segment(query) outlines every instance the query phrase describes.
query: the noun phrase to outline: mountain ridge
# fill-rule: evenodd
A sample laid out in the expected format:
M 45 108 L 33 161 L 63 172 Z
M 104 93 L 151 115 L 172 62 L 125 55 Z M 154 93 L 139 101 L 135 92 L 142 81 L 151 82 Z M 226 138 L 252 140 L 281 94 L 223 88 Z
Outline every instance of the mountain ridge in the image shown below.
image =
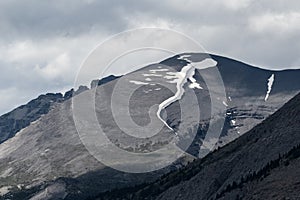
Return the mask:
M 88 177 L 92 174 L 99 178 L 100 182 L 95 179 L 91 179 L 91 185 L 97 185 L 105 190 L 116 188 L 120 179 L 124 186 L 136 183 L 143 177 L 134 177 L 126 173 L 118 173 L 114 170 L 107 168 L 92 157 L 83 145 L 79 137 L 73 120 L 72 105 L 74 90 L 71 90 L 64 95 L 66 100 L 54 104 L 45 115 L 39 115 L 37 120 L 24 128 L 15 136 L 0 145 L 0 188 L 11 186 L 14 194 L 35 188 L 30 195 L 39 195 L 47 193 L 47 188 L 59 188 L 59 195 L 67 194 L 72 195 L 92 192 L 95 196 L 95 188 L 89 189 L 81 185 L 88 179 L 76 179 L 80 176 Z M 225 126 L 220 138 L 206 142 L 207 147 L 214 146 L 219 141 L 223 145 L 238 137 L 271 114 L 296 93 L 293 88 L 296 84 L 286 87 L 286 80 L 279 82 L 272 90 L 268 101 L 264 100 L 267 90 L 267 81 L 272 72 L 258 73 L 257 80 L 259 86 L 251 88 L 251 83 L 242 88 L 240 84 L 231 83 L 231 79 L 244 82 L 239 78 L 243 75 L 253 81 L 253 73 L 235 74 L 225 71 L 221 75 L 225 76 L 225 87 L 227 94 L 227 99 L 215 99 L 219 106 L 226 106 Z M 114 123 L 110 109 L 111 93 L 117 83 L 122 79 L 124 87 L 130 87 L 140 83 L 132 80 L 146 82 L 145 77 L 136 75 L 148 74 L 158 76 L 157 83 L 165 83 L 166 81 L 162 72 L 157 71 L 157 67 L 164 67 L 160 64 L 154 64 L 144 68 L 139 71 L 119 77 L 109 77 L 102 81 L 95 80 L 92 85 L 98 86 L 88 90 L 85 86 L 80 88 L 81 93 L 77 97 L 88 95 L 93 92 L 100 94 L 96 98 L 96 114 L 110 137 L 111 141 L 115 141 L 118 147 L 128 151 L 137 152 L 150 152 L 164 145 L 170 136 L 174 135 L 170 129 L 164 129 L 162 135 L 132 148 L 130 144 L 136 142 L 130 138 L 122 141 L 117 136 L 121 132 Z M 133 119 L 137 124 L 144 125 L 150 120 L 149 116 L 143 115 L 154 103 L 159 103 L 173 95 L 176 88 L 170 84 L 174 91 L 168 90 L 159 85 L 152 85 L 148 83 L 136 90 L 129 106 L 131 110 Z M 184 87 L 187 95 L 183 95 L 184 102 L 191 102 L 188 95 L 195 92 L 203 115 L 210 117 L 211 104 L 209 92 L 201 76 L 201 71 L 195 71 L 197 82 L 203 89 Z M 179 119 L 180 113 L 180 102 L 175 102 L 166 108 L 167 117 L 163 119 L 173 128 L 177 130 L 184 121 Z M 196 137 L 188 151 L 192 155 L 198 156 L 203 140 L 209 118 L 199 122 L 201 126 L 196 133 Z M 178 70 L 187 64 L 187 60 L 177 59 L 181 56 L 169 57 L 169 68 Z M 153 174 L 152 178 L 184 165 L 187 160 L 183 159 L 160 172 Z M 288 94 L 280 92 L 273 94 L 272 92 L 277 86 L 285 87 Z M 188 113 L 193 110 L 197 103 L 187 107 L 184 112 Z M 227 61 L 224 65 L 224 69 L 232 67 L 233 63 Z M 201 55 L 194 54 L 189 58 L 199 60 Z M 109 179 L 109 174 L 114 174 L 114 179 Z M 67 183 L 62 184 L 62 180 L 68 180 Z M 240 91 L 244 91 L 242 98 Z M 275 85 L 278 76 L 275 76 Z M 189 129 L 188 120 L 186 124 Z M 181 130 L 185 131 L 185 126 Z M 299 79 L 294 80 L 298 83 Z M 252 90 L 257 91 L 253 94 Z
M 65 94 L 59 93 L 51 93 L 43 94 L 27 103 L 20 106 L 0 116 L 0 143 L 1 143 L 10 138 L 14 136 L 14 134 L 20 130 L 39 118 L 41 114 L 37 113 L 36 112 L 36 116 L 32 116 L 31 117 L 29 113 L 25 118 L 33 118 L 29 120 L 25 120 L 25 122 L 19 122 L 15 119 L 14 122 L 16 127 L 12 130 L 6 131 L 4 129 L 3 124 L 8 124 L 6 118 L 14 118 L 9 116 L 14 114 L 14 112 L 21 112 L 17 111 L 29 106 L 30 106 L 31 102 L 37 102 L 37 104 L 43 101 L 44 97 L 51 99 L 44 103 L 49 104 L 55 102 L 61 102 L 70 98 L 75 94 L 78 94 L 87 89 L 86 87 L 83 91 L 78 90 L 74 92 L 74 89 L 65 92 Z M 256 66 L 252 66 L 244 62 L 235 60 L 231 58 L 224 57 L 219 55 L 210 54 L 208 55 L 217 60 L 224 60 L 232 61 L 238 65 L 239 64 L 245 67 L 250 68 L 254 68 L 266 72 L 271 72 L 275 73 L 280 72 L 284 72 L 288 74 L 284 76 L 290 77 L 293 76 L 299 76 L 297 75 L 292 75 L 299 70 L 295 69 L 271 70 L 261 68 Z M 91 81 L 90 88 L 93 88 L 100 85 L 107 83 L 116 79 L 121 76 L 108 75 L 110 76 L 105 77 L 101 79 Z M 37 111 L 45 114 L 49 112 L 50 106 L 44 106 L 49 107 L 43 110 Z M 179 56 L 175 56 L 167 59 L 159 63 L 167 63 L 165 62 L 172 59 L 175 57 L 177 58 Z M 294 86 L 296 91 L 298 88 L 296 83 L 292 82 L 289 84 Z M 277 88 L 272 91 L 273 93 L 278 91 Z M 219 69 L 221 69 L 223 65 L 219 66 L 219 63 L 221 62 L 218 62 Z M 289 80 L 296 80 L 294 77 Z M 284 88 L 281 88 L 280 91 L 284 91 Z M 185 62 L 181 64 L 187 64 Z M 55 97 L 57 98 L 52 98 L 51 96 Z M 87 86 L 82 86 L 85 87 Z

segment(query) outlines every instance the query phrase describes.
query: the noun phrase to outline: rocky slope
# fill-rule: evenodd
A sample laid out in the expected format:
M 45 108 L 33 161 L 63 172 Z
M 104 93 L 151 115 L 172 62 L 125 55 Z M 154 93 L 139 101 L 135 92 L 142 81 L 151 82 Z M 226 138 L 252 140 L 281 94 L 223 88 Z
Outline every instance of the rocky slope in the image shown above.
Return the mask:
M 198 200 L 211 199 L 299 199 L 300 179 L 299 180 L 300 168 L 300 93 L 274 114 L 245 134 L 217 151 L 211 153 L 201 160 L 196 161 L 181 169 L 164 176 L 152 184 L 139 186 L 134 188 L 129 188 L 101 194 L 98 199 L 192 199 Z
M 19 107 L 8 113 L 1 116 L 0 119 L 0 144 L 8 139 L 13 137 L 17 132 L 26 127 L 30 125 L 30 123 L 36 120 L 41 116 L 48 113 L 50 109 L 51 105 L 52 105 L 56 102 L 61 102 L 63 101 L 63 97 L 60 93 L 56 94 L 52 94 L 50 93 L 48 94 L 39 96 L 39 97 L 31 101 L 27 104 Z
M 74 91 L 74 89 L 67 91 L 64 95 L 60 93 L 48 93 L 40 96 L 24 105 L 22 105 L 7 113 L 1 116 L 0 117 L 0 144 L 4 142 L 10 138 L 14 137 L 16 133 L 17 133 L 24 128 L 28 126 L 33 122 L 37 120 L 43 115 L 47 114 L 52 108 L 56 103 L 61 103 L 84 91 L 88 89 L 86 86 L 80 86 L 78 90 Z

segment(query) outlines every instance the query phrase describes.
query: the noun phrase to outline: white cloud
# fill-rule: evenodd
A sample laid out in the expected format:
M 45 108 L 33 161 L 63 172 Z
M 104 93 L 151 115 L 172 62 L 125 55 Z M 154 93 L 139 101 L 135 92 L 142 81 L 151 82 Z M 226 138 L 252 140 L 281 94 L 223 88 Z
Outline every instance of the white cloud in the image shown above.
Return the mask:
M 88 33 L 79 37 L 60 37 L 48 38 L 36 40 L 32 39 L 22 40 L 17 40 L 4 44 L 1 40 L 0 51 L 0 96 L 1 100 L 0 109 L 0 113 L 6 112 L 21 104 L 25 103 L 41 94 L 49 92 L 64 92 L 72 88 L 76 74 L 83 60 L 88 54 L 99 42 L 105 38 L 104 34 L 98 34 Z
M 35 70 L 39 74 L 44 78 L 47 79 L 52 79 L 61 78 L 63 79 L 72 69 L 70 63 L 70 58 L 67 53 L 63 53 L 55 58 L 55 59 L 45 66 L 36 65 Z
M 171 29 L 175 27 L 175 24 L 168 20 L 159 18 L 153 19 L 152 17 L 144 15 L 138 14 L 134 16 L 127 16 L 126 19 L 128 23 L 128 28 L 135 28 L 139 27 L 150 28 L 158 28 Z
M 286 13 L 267 13 L 262 15 L 256 16 L 251 17 L 249 20 L 249 28 L 254 31 L 263 34 L 285 34 L 296 33 L 298 34 L 300 30 L 300 12 L 290 12 Z
M 217 2 L 224 4 L 222 5 L 230 9 L 235 10 L 246 8 L 251 4 L 253 0 L 227 0 L 225 1 L 219 1 Z

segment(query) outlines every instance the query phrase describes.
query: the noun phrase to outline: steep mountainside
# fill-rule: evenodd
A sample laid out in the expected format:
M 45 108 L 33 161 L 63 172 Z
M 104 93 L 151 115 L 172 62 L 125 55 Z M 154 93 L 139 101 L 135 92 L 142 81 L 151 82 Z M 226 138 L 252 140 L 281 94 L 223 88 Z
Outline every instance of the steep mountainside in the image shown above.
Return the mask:
M 6 140 L 12 137 L 19 131 L 23 128 L 24 128 L 30 125 L 30 123 L 36 120 L 41 117 L 41 115 L 47 114 L 49 112 L 51 105 L 52 105 L 56 102 L 62 102 L 64 98 L 62 94 L 58 93 L 59 94 L 53 94 L 49 93 L 49 94 L 39 96 L 39 97 L 31 101 L 27 104 L 19 107 L 8 113 L 1 116 L 0 119 L 0 144 Z
M 41 95 L 37 98 L 32 100 L 26 104 L 22 105 L 7 113 L 1 116 L 0 117 L 0 144 L 4 142 L 10 138 L 14 137 L 17 132 L 24 128 L 28 126 L 33 122 L 39 119 L 43 115 L 47 114 L 56 103 L 61 103 L 84 91 L 88 89 L 86 86 L 80 86 L 78 90 L 74 92 L 74 89 L 67 91 L 64 95 L 60 93 L 48 93 L 44 95 Z
M 300 181 L 300 93 L 280 109 L 250 131 L 239 138 L 218 150 L 209 154 L 203 159 L 196 161 L 181 169 L 164 176 L 154 183 L 145 186 L 123 189 L 100 195 L 98 199 L 192 199 L 198 200 L 212 199 L 299 199 Z
M 98 82 L 93 81 L 89 90 L 82 86 L 75 93 L 72 89 L 64 95 L 60 95 L 51 106 L 47 106 L 52 99 L 45 100 L 46 109 L 42 106 L 26 104 L 23 108 L 31 108 L 25 112 L 22 107 L 4 116 L 2 120 L 6 121 L 12 118 L 17 127 L 0 133 L 5 136 L 0 146 L 0 196 L 4 193 L 9 196 L 21 195 L 21 199 L 31 198 L 45 195 L 50 198 L 66 197 L 70 199 L 94 196 L 98 193 L 118 187 L 123 187 L 150 181 L 165 173 L 184 165 L 192 157 L 185 154 L 174 154 L 164 150 L 160 155 L 155 154 L 158 150 L 172 144 L 177 153 L 188 148 L 187 152 L 196 157 L 202 157 L 214 148 L 226 144 L 247 131 L 274 112 L 300 90 L 300 70 L 275 71 L 263 70 L 226 58 L 201 54 L 185 54 L 175 56 L 159 63 L 153 64 L 120 77 L 110 76 Z M 112 166 L 118 166 L 143 172 L 146 169 L 151 171 L 158 165 L 169 166 L 149 174 L 134 175 L 117 171 L 102 164 L 91 155 L 82 143 L 84 137 L 77 134 L 81 129 L 88 128 L 82 132 L 89 134 L 93 133 L 95 124 L 100 124 L 107 137 L 118 148 L 135 155 L 142 155 L 137 159 L 119 155 L 114 152 L 106 151 L 96 154 L 108 158 Z M 81 108 L 73 105 L 77 100 L 82 103 L 84 113 L 79 120 L 74 115 L 76 109 Z M 214 72 L 218 69 L 224 81 L 224 88 L 220 85 L 215 85 Z M 148 134 L 144 139 L 125 134 L 124 128 L 141 135 Z M 110 144 L 105 140 L 95 140 L 95 144 L 105 148 Z M 94 111 L 97 122 L 89 121 Z M 95 108 L 90 112 L 86 112 L 85 105 Z M 172 161 L 181 158 L 171 165 L 166 158 L 171 158 Z M 210 67 L 202 70 L 202 66 Z M 27 122 L 22 124 L 24 118 Z M 84 185 L 88 182 L 90 187 Z M 22 120 L 17 120 L 20 115 Z M 208 135 L 209 130 L 213 133 Z M 145 152 L 148 157 L 144 157 Z

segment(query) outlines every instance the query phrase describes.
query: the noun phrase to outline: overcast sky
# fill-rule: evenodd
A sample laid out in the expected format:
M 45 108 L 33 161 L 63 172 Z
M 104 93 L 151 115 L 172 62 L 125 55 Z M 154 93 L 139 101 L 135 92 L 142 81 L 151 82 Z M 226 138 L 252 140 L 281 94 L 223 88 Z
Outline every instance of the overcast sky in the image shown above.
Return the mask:
M 0 71 L 0 114 L 4 113 L 21 104 L 26 102 L 42 93 L 51 92 L 61 92 L 73 87 L 75 76 L 82 62 L 91 50 L 111 35 L 130 29 L 144 27 L 156 27 L 172 29 L 183 33 L 195 39 L 209 52 L 234 58 L 260 67 L 273 69 L 296 68 L 300 67 L 300 0 L 263 0 L 259 1 L 245 0 L 203 0 L 199 1 L 183 0 L 168 0 L 164 1 L 144 0 L 106 0 L 74 0 L 64 1 L 2 0 L 0 4 Z

